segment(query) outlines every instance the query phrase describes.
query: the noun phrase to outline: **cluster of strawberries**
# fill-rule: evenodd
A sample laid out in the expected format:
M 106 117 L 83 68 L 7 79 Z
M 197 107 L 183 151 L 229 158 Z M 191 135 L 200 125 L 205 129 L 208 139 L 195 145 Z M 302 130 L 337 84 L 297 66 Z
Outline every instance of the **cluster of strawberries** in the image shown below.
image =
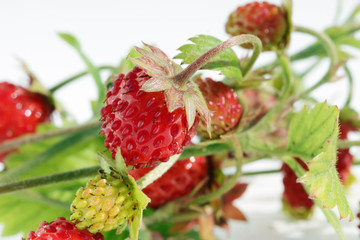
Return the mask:
M 114 159 L 119 149 L 127 166 L 134 167 L 128 172 L 137 180 L 153 169 L 160 162 L 167 162 L 171 156 L 181 153 L 184 147 L 190 144 L 196 130 L 203 139 L 216 138 L 233 130 L 238 126 L 243 111 L 236 93 L 224 83 L 198 77 L 195 81 L 205 99 L 211 118 L 211 131 L 209 135 L 207 123 L 201 115 L 196 116 L 193 124 L 189 126 L 187 113 L 184 106 L 169 112 L 169 92 L 176 88 L 175 84 L 161 91 L 145 91 L 142 86 L 153 77 L 153 73 L 146 67 L 139 66 L 132 69 L 125 75 L 121 73 L 113 83 L 106 96 L 106 105 L 101 110 L 102 127 L 101 132 L 105 137 L 105 145 L 111 152 Z M 72 212 L 71 221 L 60 218 L 51 223 L 43 222 L 36 232 L 30 232 L 27 239 L 31 240 L 50 239 L 90 239 L 99 240 L 104 239 L 100 232 L 116 229 L 125 222 L 133 219 L 136 204 L 128 187 L 121 178 L 110 174 L 102 173 L 89 181 L 86 187 L 79 189 L 71 208 Z M 48 121 L 54 108 L 47 98 L 42 95 L 5 82 L 0 84 L 0 97 L 4 106 L 0 109 L 0 116 L 8 116 L 0 118 L 0 143 L 27 133 L 35 132 L 36 126 L 40 123 Z M 283 49 L 288 43 L 289 30 L 286 9 L 266 2 L 254 2 L 240 7 L 230 15 L 226 28 L 227 33 L 234 36 L 249 33 L 259 36 L 263 44 L 263 50 Z M 199 183 L 208 176 L 210 168 L 205 157 L 201 156 L 177 161 L 163 176 L 142 190 L 151 199 L 150 206 L 156 209 L 173 200 L 189 194 Z M 288 166 L 284 165 L 281 169 L 284 174 L 284 191 L 283 200 L 296 214 L 308 211 L 314 206 L 301 184 L 295 182 L 297 178 Z M 348 149 L 343 149 L 338 152 L 338 172 L 344 184 L 347 182 L 353 158 Z M 248 96 L 252 107 L 263 108 L 262 115 L 268 108 L 269 103 L 262 100 L 260 94 L 254 90 L 246 90 L 243 95 Z M 159 50 L 154 50 L 150 62 L 155 67 L 166 68 L 173 63 Z M 347 139 L 347 133 L 354 128 L 346 122 L 342 122 L 340 139 Z M 298 159 L 299 163 L 306 169 L 306 164 Z M 256 121 L 262 116 L 256 115 Z M 2 153 L 0 160 L 5 157 Z

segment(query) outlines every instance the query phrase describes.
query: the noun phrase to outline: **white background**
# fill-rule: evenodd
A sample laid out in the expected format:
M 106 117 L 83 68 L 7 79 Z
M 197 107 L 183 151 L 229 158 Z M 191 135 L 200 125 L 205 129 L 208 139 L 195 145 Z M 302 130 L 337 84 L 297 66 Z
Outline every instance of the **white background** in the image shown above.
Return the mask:
M 171 57 L 177 54 L 176 49 L 185 43 L 187 39 L 198 34 L 212 35 L 224 40 L 227 38 L 224 27 L 228 14 L 238 6 L 249 1 L 184 0 L 180 1 L 142 0 L 125 1 L 117 0 L 76 0 L 49 1 L 43 0 L 16 0 L 8 1 L 0 0 L 0 80 L 6 80 L 26 85 L 26 77 L 20 69 L 17 58 L 23 59 L 46 87 L 50 87 L 79 72 L 85 70 L 84 64 L 74 50 L 72 49 L 57 36 L 56 32 L 66 32 L 74 34 L 79 40 L 85 53 L 97 65 L 116 65 L 133 45 L 141 46 L 141 41 L 157 45 Z M 249 178 L 250 186 L 244 197 L 237 202 L 249 219 L 248 223 L 231 223 L 231 239 L 338 239 L 319 214 L 308 224 L 301 222 L 290 222 L 280 211 L 281 205 L 280 201 L 282 189 L 281 176 L 277 174 L 259 178 Z M 335 0 L 294 0 L 293 20 L 295 24 L 320 30 L 332 24 L 336 10 L 340 8 Z M 89 99 L 96 99 L 96 89 L 91 79 L 86 77 L 56 93 L 56 97 L 73 115 L 80 123 L 90 118 L 90 108 Z M 318 99 L 327 99 L 329 103 L 343 106 L 347 89 L 346 79 L 314 92 Z M 311 42 L 312 38 L 294 33 L 290 47 L 290 52 L 294 52 L 305 44 Z M 350 66 L 355 73 L 355 85 L 354 92 L 360 92 L 359 80 L 360 75 L 359 60 L 350 60 Z M 346 234 L 351 239 L 358 239 L 359 234 L 355 226 L 356 222 L 350 225 L 344 222 Z M 343 13 L 349 13 L 359 1 L 353 0 L 344 0 Z M 355 95 L 352 106 L 360 110 L 360 95 Z M 316 81 L 325 69 L 325 64 L 311 80 Z M 358 210 L 356 202 L 360 197 L 354 193 L 353 198 L 354 211 Z M 265 167 L 266 163 L 259 163 L 248 167 L 256 169 Z M 273 54 L 264 54 L 268 60 Z M 354 55 L 359 56 L 359 51 L 353 51 Z

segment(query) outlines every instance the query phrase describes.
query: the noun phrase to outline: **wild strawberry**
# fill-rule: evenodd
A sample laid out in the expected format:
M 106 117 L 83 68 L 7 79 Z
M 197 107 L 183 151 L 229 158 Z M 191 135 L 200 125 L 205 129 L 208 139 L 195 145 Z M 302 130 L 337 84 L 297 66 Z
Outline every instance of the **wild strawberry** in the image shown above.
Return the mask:
M 340 179 L 344 185 L 347 185 L 350 175 L 350 170 L 352 165 L 354 161 L 353 155 L 350 152 L 348 148 L 346 149 L 339 149 L 337 154 L 337 158 L 338 158 L 336 167 L 339 174 Z M 351 122 L 342 122 L 340 119 L 340 126 L 339 139 L 344 140 L 348 139 L 348 133 L 355 130 L 355 128 L 352 124 Z
M 51 114 L 54 109 L 54 107 L 44 95 L 30 91 L 22 87 L 14 85 L 5 81 L 0 84 L 0 99 L 2 105 L 0 109 L 0 142 L 2 142 L 22 135 L 27 133 L 31 133 L 35 132 L 37 125 L 41 123 L 49 120 Z M 2 161 L 6 155 L 6 153 L 0 153 L 0 161 Z
M 284 184 L 284 191 L 283 195 L 284 207 L 288 210 L 294 215 L 303 216 L 307 214 L 314 204 L 312 200 L 308 196 L 305 190 L 301 184 L 296 182 L 297 177 L 290 167 L 285 164 L 284 163 L 281 169 L 284 174 L 283 182 Z M 350 173 L 350 169 L 354 160 L 348 149 L 339 149 L 337 155 L 337 163 L 336 167 L 339 174 L 339 177 L 344 186 L 348 183 Z M 340 122 L 340 128 L 339 139 L 347 139 L 347 133 L 355 129 L 350 123 Z M 308 169 L 305 163 L 299 159 L 296 161 L 301 164 L 304 169 Z
M 111 150 L 113 159 L 119 147 L 127 165 L 138 167 L 154 166 L 158 161 L 167 161 L 172 155 L 181 153 L 184 146 L 188 145 L 194 133 L 194 126 L 197 125 L 196 111 L 202 115 L 207 121 L 209 127 L 209 111 L 198 87 L 193 82 L 187 82 L 183 85 L 172 82 L 172 77 L 181 72 L 181 67 L 173 62 L 160 50 L 147 44 L 151 51 L 135 48 L 145 56 L 131 60 L 138 66 L 131 70 L 125 75 L 119 75 L 113 86 L 107 94 L 105 107 L 101 110 L 101 114 L 103 123 L 102 132 L 106 138 L 105 146 Z
M 237 8 L 233 13 L 231 13 L 226 24 L 226 32 L 231 35 L 234 36 L 242 34 L 254 34 L 261 39 L 263 46 L 263 51 L 268 51 L 276 48 L 280 49 L 285 48 L 289 40 L 289 32 L 290 26 L 288 19 L 288 14 L 284 7 L 280 7 L 266 2 L 253 2 Z M 243 46 L 251 48 L 251 45 L 247 45 Z
M 232 89 L 221 82 L 216 82 L 209 78 L 204 79 L 198 78 L 194 80 L 198 84 L 201 91 L 206 100 L 208 107 L 211 112 L 211 117 L 212 135 L 217 137 L 226 133 L 234 129 L 239 123 L 242 112 L 242 108 L 238 102 L 238 98 L 236 94 Z M 200 121 L 200 123 L 196 129 L 200 132 L 203 137 L 209 138 L 206 127 L 206 123 L 204 121 Z
M 284 186 L 283 199 L 283 204 L 284 209 L 288 211 L 291 214 L 295 216 L 305 218 L 311 215 L 314 203 L 309 197 L 307 193 L 303 187 L 301 183 L 296 183 L 297 177 L 293 171 L 287 164 L 283 164 L 280 170 L 284 173 L 283 182 Z M 305 169 L 308 169 L 305 163 L 301 159 L 296 159 L 299 164 Z
M 49 223 L 44 221 L 40 224 L 39 228 L 36 232 L 32 231 L 28 234 L 28 238 L 25 239 L 27 240 L 84 240 L 103 240 L 104 238 L 101 233 L 93 234 L 87 231 L 76 228 L 75 224 L 69 221 L 62 217 L 58 217 L 54 222 Z
M 71 219 L 79 229 L 85 229 L 92 233 L 95 233 L 103 231 L 109 231 L 117 228 L 121 225 L 125 224 L 133 218 L 134 214 L 138 207 L 130 186 L 125 180 L 115 173 L 109 174 L 103 172 L 87 182 L 86 188 L 81 188 L 77 191 L 76 196 L 71 206 L 72 216 L 71 214 Z
M 178 161 L 163 175 L 161 177 L 145 188 L 144 187 L 143 192 L 152 200 L 148 205 L 154 208 L 157 208 L 175 199 L 179 198 L 188 194 L 202 181 L 206 178 L 207 174 L 207 166 L 205 157 L 201 156 L 202 157 L 192 157 L 188 159 Z M 129 170 L 129 174 L 131 175 L 136 179 L 138 179 L 154 168 L 144 168 L 142 169 Z

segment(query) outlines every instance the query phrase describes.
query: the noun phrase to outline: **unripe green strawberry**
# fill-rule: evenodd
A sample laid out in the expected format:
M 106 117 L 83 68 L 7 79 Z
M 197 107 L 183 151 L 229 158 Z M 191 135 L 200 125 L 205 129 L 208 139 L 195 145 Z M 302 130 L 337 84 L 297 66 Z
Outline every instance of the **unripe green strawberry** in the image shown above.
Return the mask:
M 76 197 L 71 206 L 72 216 L 71 214 L 71 219 L 79 229 L 87 229 L 89 232 L 94 233 L 108 231 L 115 229 L 131 220 L 137 208 L 137 203 L 134 199 L 129 186 L 118 174 L 109 174 L 102 172 L 93 179 L 89 180 L 85 188 L 81 188 L 76 192 Z

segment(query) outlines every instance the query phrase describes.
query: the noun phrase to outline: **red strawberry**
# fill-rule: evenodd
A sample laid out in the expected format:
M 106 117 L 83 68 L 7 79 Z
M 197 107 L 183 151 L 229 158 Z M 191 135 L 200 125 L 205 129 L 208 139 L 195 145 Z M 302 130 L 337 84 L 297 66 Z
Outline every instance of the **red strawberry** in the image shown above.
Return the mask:
M 262 42 L 264 51 L 272 50 L 274 47 L 282 49 L 286 46 L 289 40 L 289 25 L 287 17 L 287 12 L 284 7 L 280 7 L 266 2 L 253 2 L 237 8 L 234 12 L 230 14 L 228 21 L 226 24 L 226 32 L 231 35 L 234 36 L 242 34 L 253 34 L 259 37 Z M 251 45 L 245 45 L 245 47 L 251 48 Z
M 238 102 L 238 98 L 235 92 L 229 87 L 221 82 L 216 82 L 209 78 L 204 79 L 198 78 L 194 80 L 198 84 L 201 91 L 206 100 L 208 107 L 211 112 L 211 117 L 212 135 L 217 137 L 226 133 L 234 129 L 239 123 L 242 112 L 242 107 Z M 200 123 L 197 127 L 197 129 L 204 137 L 209 138 L 206 127 L 206 122 L 200 120 Z
M 353 156 L 349 151 L 349 149 L 339 149 L 337 154 L 337 158 L 338 158 L 336 167 L 339 174 L 339 178 L 345 186 L 348 182 L 350 174 L 350 170 L 352 165 L 354 161 Z M 346 140 L 349 132 L 354 131 L 355 129 L 351 123 L 352 122 L 344 122 L 340 121 L 340 126 L 339 139 L 344 140 Z
M 281 170 L 284 175 L 283 180 L 284 188 L 283 197 L 284 207 L 288 210 L 294 215 L 304 217 L 309 216 L 309 213 L 311 213 L 311 210 L 315 203 L 309 198 L 307 193 L 303 187 L 301 183 L 296 183 L 297 177 L 291 168 L 287 165 L 283 163 Z M 306 165 L 301 159 L 296 159 L 299 164 L 305 169 L 308 170 Z
M 28 234 L 28 238 L 25 240 L 102 240 L 104 239 L 103 235 L 99 233 L 95 234 L 91 234 L 90 232 L 84 230 L 80 230 L 76 228 L 75 224 L 69 221 L 62 217 L 58 217 L 55 222 L 49 223 L 45 222 L 45 221 L 40 224 L 39 228 L 36 232 L 32 231 Z
M 189 194 L 200 182 L 206 178 L 207 174 L 207 166 L 205 157 L 201 156 L 202 157 L 192 157 L 188 159 L 178 161 L 162 176 L 143 190 L 146 195 L 151 199 L 149 206 L 157 208 L 173 200 Z M 145 168 L 141 169 L 131 170 L 130 169 L 129 174 L 133 176 L 136 180 L 143 176 L 147 173 L 154 168 Z
M 22 135 L 28 133 L 34 133 L 37 125 L 41 123 L 49 120 L 51 114 L 54 109 L 54 107 L 44 95 L 30 91 L 22 87 L 11 84 L 7 82 L 2 82 L 0 85 L 0 98 L 2 106 L 0 109 L 0 142 L 2 142 Z M 0 160 L 1 162 L 7 153 L 0 153 Z
M 126 75 L 120 74 L 113 86 L 107 94 L 106 105 L 101 111 L 103 123 L 102 132 L 106 138 L 105 146 L 111 150 L 114 159 L 119 146 L 123 157 L 127 165 L 131 165 L 137 167 L 153 166 L 158 161 L 167 161 L 171 156 L 182 152 L 183 147 L 189 144 L 194 132 L 193 127 L 189 129 L 185 110 L 182 108 L 177 108 L 170 113 L 168 109 L 163 92 L 147 92 L 140 90 L 140 87 L 151 78 L 143 69 L 136 67 L 130 71 Z M 199 122 L 195 121 L 194 126 Z

